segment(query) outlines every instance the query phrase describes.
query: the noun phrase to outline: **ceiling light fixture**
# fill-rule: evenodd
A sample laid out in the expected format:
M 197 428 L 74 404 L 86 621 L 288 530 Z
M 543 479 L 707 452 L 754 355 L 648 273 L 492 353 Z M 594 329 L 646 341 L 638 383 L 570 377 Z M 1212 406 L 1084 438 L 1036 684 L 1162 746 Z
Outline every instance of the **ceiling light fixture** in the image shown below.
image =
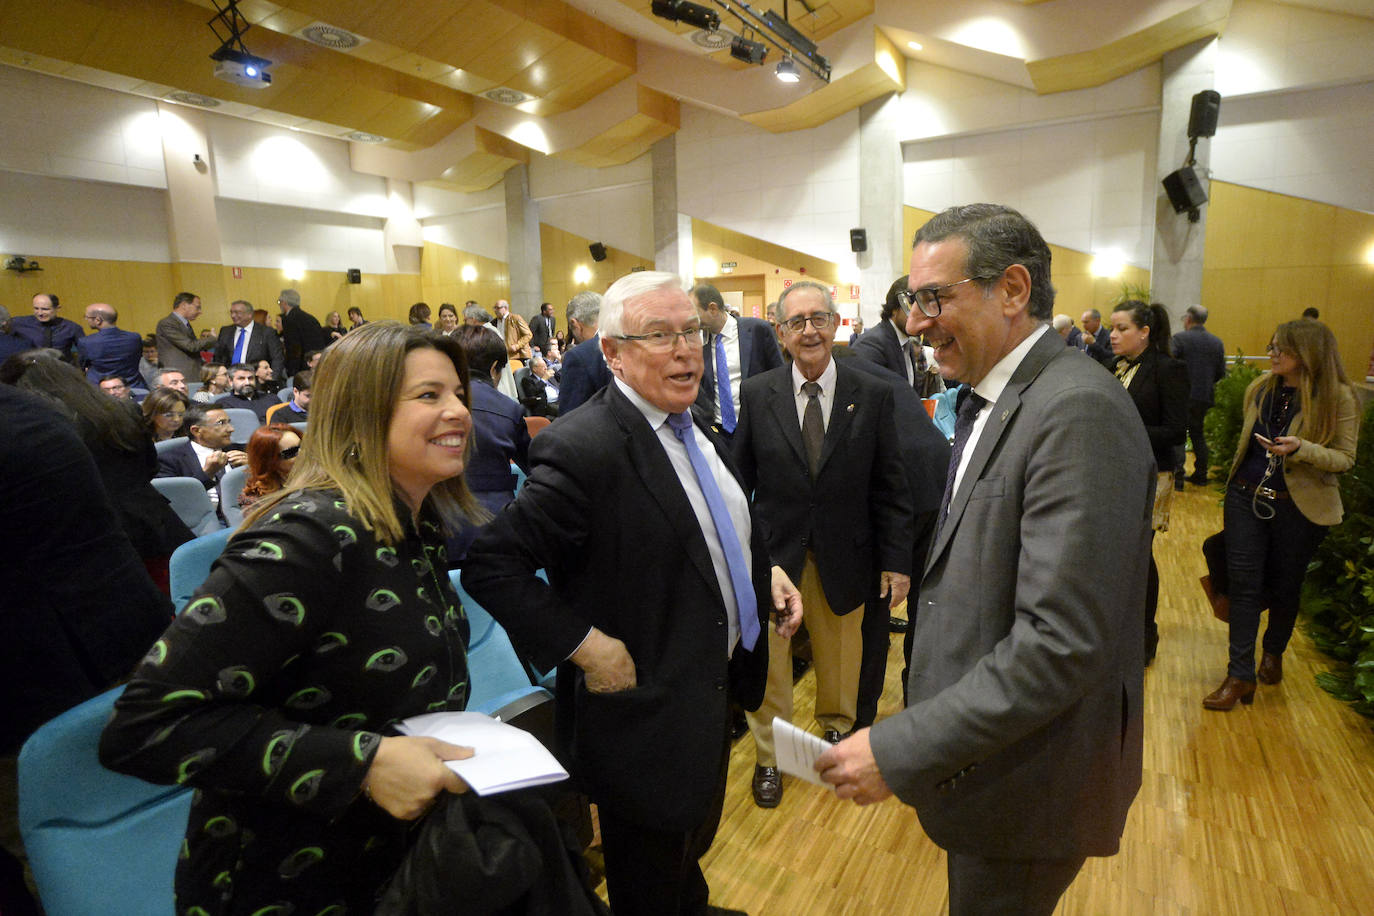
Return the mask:
M 914 40 L 907 43 L 908 48 L 914 51 L 919 51 L 923 50 L 923 45 L 918 42 Z
M 805 69 L 822 82 L 830 83 L 831 69 L 829 61 L 818 53 L 817 45 L 794 27 L 787 17 L 788 0 L 784 0 L 784 14 L 770 10 L 760 13 L 744 0 L 711 0 L 712 4 L 739 21 L 738 36 L 730 42 L 731 57 L 753 64 L 762 64 L 767 54 L 767 44 L 775 47 L 792 61 L 786 66 L 780 65 L 777 74 L 784 82 L 799 82 L 799 68 Z M 671 21 L 685 22 L 711 33 L 720 28 L 720 14 L 706 6 L 681 0 L 651 0 L 652 15 Z M 809 14 L 817 12 L 804 0 L 800 2 Z
M 796 66 L 790 56 L 782 59 L 777 65 L 775 71 L 775 75 L 778 80 L 787 83 L 797 83 L 800 79 L 800 75 Z
M 720 25 L 720 16 L 713 9 L 685 0 L 653 0 L 651 7 L 653 15 L 672 21 L 680 21 L 708 31 L 716 31 Z
M 741 36 L 736 36 L 730 43 L 730 54 L 732 58 L 752 64 L 761 64 L 767 55 L 768 49 L 762 42 L 754 41 Z

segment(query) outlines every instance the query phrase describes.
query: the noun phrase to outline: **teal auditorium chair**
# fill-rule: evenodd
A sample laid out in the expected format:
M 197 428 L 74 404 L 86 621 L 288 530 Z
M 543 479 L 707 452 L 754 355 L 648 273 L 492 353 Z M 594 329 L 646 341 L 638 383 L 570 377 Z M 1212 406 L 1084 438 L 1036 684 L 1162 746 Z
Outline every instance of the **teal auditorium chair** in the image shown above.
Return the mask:
M 256 413 L 252 410 L 245 408 L 224 408 L 227 417 L 231 422 L 233 430 L 232 439 L 234 443 L 246 444 L 254 431 L 262 425 Z
M 243 521 L 244 511 L 238 502 L 247 481 L 248 471 L 247 464 L 227 469 L 220 480 L 221 510 L 229 529 L 237 529 Z
M 169 585 L 174 611 L 178 615 L 189 601 L 192 594 L 205 580 L 215 559 L 221 554 L 234 531 L 230 529 L 222 529 L 184 543 L 175 550 L 169 559 Z
M 189 812 L 192 791 L 186 787 L 156 785 L 103 768 L 97 757 L 98 739 L 122 688 L 116 688 L 82 703 L 44 724 L 25 742 L 18 760 L 19 826 L 44 909 L 49 916 L 108 916 L 112 913 L 172 916 L 174 871 Z
M 529 673 L 515 651 L 510 639 L 503 627 L 462 588 L 458 570 L 450 571 L 450 578 L 459 595 L 470 629 L 467 654 L 470 688 L 467 709 L 485 713 L 507 721 L 531 707 L 551 700 L 551 693 L 532 683 Z
M 167 499 L 176 514 L 194 535 L 201 536 L 216 531 L 223 527 L 203 484 L 194 477 L 162 477 L 151 480 L 153 487 Z

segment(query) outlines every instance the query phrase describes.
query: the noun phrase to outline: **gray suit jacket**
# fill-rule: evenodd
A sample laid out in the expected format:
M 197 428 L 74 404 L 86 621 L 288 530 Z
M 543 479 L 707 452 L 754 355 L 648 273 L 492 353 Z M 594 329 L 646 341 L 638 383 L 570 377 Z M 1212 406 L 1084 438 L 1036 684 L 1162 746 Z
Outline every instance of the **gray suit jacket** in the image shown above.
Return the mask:
M 1150 546 L 1154 472 L 1149 445 L 1132 403 L 1119 382 L 1071 349 L 1052 331 L 1038 339 L 993 407 L 927 561 L 915 627 L 907 710 L 872 727 L 871 746 L 883 777 L 899 798 L 915 807 L 926 833 L 943 848 L 973 856 L 1040 859 L 1113 854 L 1141 779 L 1144 597 Z M 1084 575 L 1094 557 L 1111 558 L 1112 576 Z M 1110 467 L 1111 487 L 1085 486 Z
M 201 338 L 196 338 L 177 315 L 169 313 L 157 322 L 155 332 L 159 361 L 162 367 L 181 371 L 188 382 L 199 381 L 199 372 L 204 363 L 200 356 L 200 350 L 213 350 L 216 338 L 207 330 L 202 332 Z

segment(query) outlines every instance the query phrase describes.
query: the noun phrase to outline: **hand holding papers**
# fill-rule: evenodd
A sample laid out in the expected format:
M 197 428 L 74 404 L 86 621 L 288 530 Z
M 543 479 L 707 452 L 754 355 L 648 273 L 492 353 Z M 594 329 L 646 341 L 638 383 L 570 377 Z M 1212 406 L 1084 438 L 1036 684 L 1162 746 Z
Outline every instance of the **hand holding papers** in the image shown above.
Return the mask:
M 533 735 L 480 713 L 463 711 L 433 713 L 408 718 L 399 723 L 398 730 L 407 735 L 434 737 L 443 741 L 474 748 L 471 758 L 446 762 L 480 796 L 564 780 L 569 775 L 553 756 Z
M 823 781 L 814 768 L 815 760 L 831 746 L 820 737 L 810 734 L 775 716 L 772 723 L 775 749 L 779 769 L 783 772 L 829 789 L 834 788 Z

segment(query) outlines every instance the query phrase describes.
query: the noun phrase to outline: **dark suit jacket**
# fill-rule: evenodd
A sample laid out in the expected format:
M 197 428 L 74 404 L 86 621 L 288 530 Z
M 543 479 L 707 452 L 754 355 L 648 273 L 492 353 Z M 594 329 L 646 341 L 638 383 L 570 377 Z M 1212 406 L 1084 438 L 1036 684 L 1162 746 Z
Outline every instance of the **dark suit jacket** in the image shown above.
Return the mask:
M 560 390 L 560 416 L 564 416 L 587 400 L 595 393 L 611 383 L 613 375 L 601 353 L 598 334 L 568 350 L 563 360 L 562 379 Z
M 1164 354 L 1158 348 L 1150 347 L 1140 357 L 1138 367 L 1127 390 L 1143 422 L 1158 469 L 1163 471 L 1174 468 L 1173 448 L 1185 443 L 1189 381 L 1185 364 Z
M 1174 357 L 1184 362 L 1187 367 L 1190 385 L 1189 396 L 1191 400 L 1210 405 L 1214 402 L 1214 386 L 1226 373 L 1224 345 L 1219 338 L 1198 325 L 1172 336 L 1170 344 Z
M 781 366 L 783 362 L 776 336 L 770 324 L 760 319 L 744 317 L 738 320 L 738 331 L 739 358 L 741 369 L 741 394 L 744 380 Z M 697 401 L 705 416 L 714 420 L 716 404 L 716 387 L 714 338 L 710 337 L 703 343 L 704 372 Z
M 559 387 L 559 401 L 550 404 L 545 381 L 530 373 L 519 378 L 519 385 L 521 393 L 521 403 L 529 412 L 533 416 L 539 416 L 554 418 L 559 415 L 562 394 L 560 386 L 555 382 L 555 387 Z
M 16 753 L 22 741 L 45 721 L 108 688 L 126 676 L 171 621 L 171 604 L 151 581 L 143 563 L 123 531 L 92 460 L 73 427 L 46 400 L 8 385 L 0 385 L 0 553 L 5 559 L 3 612 L 0 616 L 0 701 L 5 711 L 0 718 L 0 753 Z
M 174 477 L 191 477 L 200 481 L 208 491 L 217 486 L 219 475 L 213 478 L 206 474 L 189 441 L 175 448 L 158 452 L 158 470 L 154 476 L 159 478 Z
M 322 350 L 328 345 L 328 339 L 317 319 L 299 307 L 287 309 L 281 316 L 282 334 L 286 375 L 293 376 L 305 366 L 304 354 L 314 350 Z
M 30 345 L 24 349 L 48 347 L 46 331 L 50 328 L 53 332 L 51 347 L 58 350 L 67 358 L 74 350 L 78 341 L 85 336 L 85 332 L 79 324 L 69 319 L 60 317 L 54 318 L 46 325 L 38 321 L 35 315 L 18 315 L 11 319 L 11 329 L 13 333 L 26 339 Z
M 251 410 L 256 414 L 261 424 L 266 424 L 266 417 L 268 410 L 277 405 L 282 403 L 275 394 L 263 393 L 252 399 L 246 399 L 231 393 L 220 396 L 214 402 L 214 406 L 223 409 L 235 408 Z M 288 422 L 284 420 L 280 422 Z
M 867 330 L 850 345 L 855 355 L 860 355 L 906 379 L 908 374 L 907 361 L 890 320 L 884 320 Z
M 532 348 L 538 348 L 542 353 L 546 350 L 548 341 L 553 337 L 555 329 L 555 320 L 550 317 L 546 317 L 541 314 L 537 314 L 527 321 L 532 335 L 530 343 Z
M 122 330 L 116 327 L 105 327 L 90 335 L 84 336 L 76 341 L 78 358 L 90 381 L 97 382 L 105 375 L 116 374 L 132 387 L 143 387 L 143 381 L 139 373 L 139 364 L 142 354 L 142 338 L 136 333 Z
M 532 472 L 515 500 L 477 536 L 463 573 L 464 588 L 507 628 L 516 644 L 542 668 L 553 667 L 576 649 L 593 625 L 624 642 L 637 667 L 638 687 L 614 694 L 589 694 L 579 668 L 565 663 L 558 672 L 556 722 L 560 751 L 597 804 L 636 824 L 672 831 L 693 829 L 706 819 L 715 790 L 730 695 L 749 709 L 761 701 L 767 665 L 767 639 L 762 635 L 752 652 L 738 646 L 727 664 L 725 607 L 701 529 L 663 446 L 638 409 L 613 384 L 536 436 L 530 449 Z M 765 628 L 770 607 L 770 563 L 756 517 L 750 545 L 760 624 Z M 733 467 L 720 440 L 710 437 L 728 467 Z M 543 566 L 550 585 L 534 575 Z
M 1106 323 L 1102 323 L 1096 334 L 1091 338 L 1085 350 L 1087 354 L 1105 365 L 1110 365 L 1115 359 L 1110 340 L 1110 330 Z
M 731 446 L 764 525 L 769 553 L 795 583 L 799 581 L 808 549 L 814 554 L 826 599 L 834 613 L 845 614 L 862 605 L 876 589 L 879 570 L 910 574 L 913 524 L 912 502 L 900 461 L 893 415 L 893 395 L 885 384 L 837 362 L 834 401 L 824 438 L 820 470 L 815 481 L 811 479 L 792 387 L 792 368 L 785 365 L 747 381 L 743 387 L 741 416 Z
M 279 379 L 285 379 L 285 358 L 284 349 L 280 339 L 272 328 L 251 321 L 248 327 L 250 335 L 244 350 L 243 362 L 254 364 L 263 359 L 267 359 L 272 366 L 275 376 Z M 214 348 L 213 361 L 229 366 L 233 363 L 233 352 L 237 327 L 231 324 L 220 330 L 217 343 Z
M 984 857 L 1041 859 L 1114 854 L 1142 774 L 1143 617 L 1154 478 L 1148 443 L 1122 385 L 1071 349 L 1050 328 L 1036 341 L 990 410 L 927 562 L 916 617 L 907 709 L 872 726 L 869 739 L 882 776 L 903 802 L 914 806 L 928 835 L 944 849 Z M 1081 576 L 1084 557 L 1112 556 L 1112 576 Z M 1111 469 L 1111 487 L 1083 485 Z

